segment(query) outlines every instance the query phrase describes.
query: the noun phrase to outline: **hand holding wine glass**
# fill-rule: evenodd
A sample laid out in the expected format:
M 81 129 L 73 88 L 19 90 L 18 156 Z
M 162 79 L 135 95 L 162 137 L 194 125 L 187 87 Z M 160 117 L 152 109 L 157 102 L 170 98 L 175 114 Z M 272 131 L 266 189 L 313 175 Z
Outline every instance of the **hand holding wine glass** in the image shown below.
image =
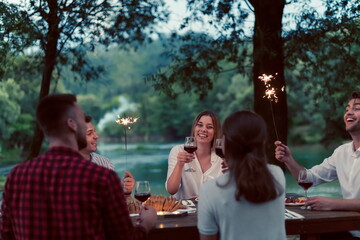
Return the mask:
M 225 158 L 225 156 L 223 152 L 223 139 L 221 138 L 217 139 L 215 141 L 215 153 L 221 158 Z
M 197 150 L 197 146 L 196 139 L 195 137 L 186 137 L 185 140 L 184 146 L 184 150 L 189 153 L 193 153 Z M 187 172 L 196 172 L 196 171 L 192 166 L 192 161 L 191 163 L 189 168 L 184 171 Z
M 304 189 L 305 193 L 305 197 L 307 200 L 307 191 L 313 184 L 313 177 L 311 173 L 311 172 L 306 169 L 303 169 L 299 171 L 298 178 L 298 184 Z M 301 207 L 304 209 L 306 209 L 306 207 Z
M 135 185 L 135 192 L 134 197 L 138 200 L 143 203 L 151 196 L 150 187 L 150 183 L 147 181 L 137 181 Z

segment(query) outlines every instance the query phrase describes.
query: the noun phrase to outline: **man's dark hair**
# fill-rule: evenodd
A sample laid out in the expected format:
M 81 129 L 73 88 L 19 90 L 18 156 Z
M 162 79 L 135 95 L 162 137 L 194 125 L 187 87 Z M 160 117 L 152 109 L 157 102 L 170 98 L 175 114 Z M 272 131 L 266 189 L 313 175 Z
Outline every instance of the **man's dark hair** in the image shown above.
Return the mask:
M 54 95 L 49 95 L 43 98 L 38 105 L 36 113 L 38 123 L 46 135 L 50 135 L 56 132 L 61 131 L 62 127 L 62 123 L 64 120 L 64 118 L 72 107 L 73 107 L 77 100 L 75 95 L 71 94 L 52 94 Z
M 351 96 L 353 97 L 350 99 L 360 99 L 360 92 L 353 92 Z
M 86 117 L 85 115 L 85 121 L 86 123 L 90 123 L 92 119 L 92 117 L 87 115 Z

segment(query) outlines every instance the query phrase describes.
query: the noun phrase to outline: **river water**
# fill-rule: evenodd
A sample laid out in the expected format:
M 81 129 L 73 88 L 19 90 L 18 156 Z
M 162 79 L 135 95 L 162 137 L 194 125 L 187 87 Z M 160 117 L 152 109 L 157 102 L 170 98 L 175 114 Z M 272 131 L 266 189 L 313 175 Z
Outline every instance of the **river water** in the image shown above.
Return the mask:
M 115 144 L 109 144 L 99 143 L 99 153 L 110 159 L 114 165 L 117 173 L 122 177 L 125 170 L 130 171 L 136 180 L 146 180 L 150 181 L 153 195 L 158 194 L 168 195 L 165 189 L 165 184 L 167 172 L 167 160 L 170 149 L 175 145 L 180 143 L 156 144 L 135 144 L 129 143 L 126 147 L 127 151 L 125 151 L 125 147 L 123 143 Z M 315 148 L 311 146 L 304 146 L 300 148 L 294 148 L 293 153 L 295 158 L 306 167 L 310 167 L 321 162 L 324 157 L 328 156 L 331 152 L 320 147 Z M 324 184 L 308 189 L 308 195 L 311 196 L 318 195 L 337 198 L 341 198 L 341 194 L 338 181 Z M 286 181 L 286 192 L 293 193 L 304 194 L 303 190 L 297 183 L 293 177 L 287 172 L 285 173 Z

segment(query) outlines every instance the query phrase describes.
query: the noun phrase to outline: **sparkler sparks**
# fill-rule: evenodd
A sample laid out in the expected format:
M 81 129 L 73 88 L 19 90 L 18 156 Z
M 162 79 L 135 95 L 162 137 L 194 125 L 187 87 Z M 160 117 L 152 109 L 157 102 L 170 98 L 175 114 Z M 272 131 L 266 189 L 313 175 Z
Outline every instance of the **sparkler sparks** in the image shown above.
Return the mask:
M 115 122 L 120 125 L 122 125 L 124 126 L 125 142 L 125 168 L 127 168 L 127 135 L 126 130 L 129 129 L 130 131 L 131 127 L 130 125 L 136 123 L 139 118 L 128 117 L 122 118 L 121 119 L 119 115 L 117 115 L 118 119 Z
M 272 106 L 272 102 L 273 100 L 276 104 L 278 102 L 278 98 L 276 94 L 276 89 L 273 87 L 272 87 L 270 83 L 275 77 L 271 75 L 262 74 L 262 75 L 257 78 L 264 82 L 265 88 L 266 86 L 265 94 L 263 97 L 269 99 L 270 106 L 275 132 L 277 139 L 278 140 L 279 140 L 275 119 Z M 283 91 L 285 90 L 285 86 L 284 85 L 281 89 L 281 91 Z M 278 73 L 274 74 L 277 75 L 277 74 Z
M 124 118 L 120 118 L 119 114 L 117 117 L 119 118 L 116 121 L 116 123 L 120 124 L 118 125 L 122 125 L 126 126 L 132 124 L 136 123 L 136 121 L 140 118 L 134 118 L 130 117 Z M 130 128 L 132 127 L 128 126 L 128 129 L 132 129 Z
M 266 97 L 267 98 L 271 101 L 275 101 L 277 104 L 278 100 L 278 97 L 277 97 L 275 88 L 271 87 L 271 85 L 270 83 L 275 77 L 271 75 L 262 74 L 262 75 L 258 77 L 264 84 L 266 88 L 264 98 Z M 284 87 L 283 85 L 282 90 L 283 92 Z M 278 73 L 274 74 L 277 75 L 277 74 Z

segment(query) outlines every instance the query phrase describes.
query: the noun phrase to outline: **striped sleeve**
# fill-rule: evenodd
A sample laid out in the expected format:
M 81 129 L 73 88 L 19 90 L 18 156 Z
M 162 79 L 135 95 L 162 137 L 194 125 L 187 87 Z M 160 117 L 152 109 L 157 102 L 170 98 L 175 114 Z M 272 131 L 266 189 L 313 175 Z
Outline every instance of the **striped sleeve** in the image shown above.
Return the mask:
M 100 155 L 95 153 L 91 153 L 90 155 L 91 157 L 91 161 L 99 165 L 100 166 L 113 170 L 114 170 L 114 166 L 109 159 Z

